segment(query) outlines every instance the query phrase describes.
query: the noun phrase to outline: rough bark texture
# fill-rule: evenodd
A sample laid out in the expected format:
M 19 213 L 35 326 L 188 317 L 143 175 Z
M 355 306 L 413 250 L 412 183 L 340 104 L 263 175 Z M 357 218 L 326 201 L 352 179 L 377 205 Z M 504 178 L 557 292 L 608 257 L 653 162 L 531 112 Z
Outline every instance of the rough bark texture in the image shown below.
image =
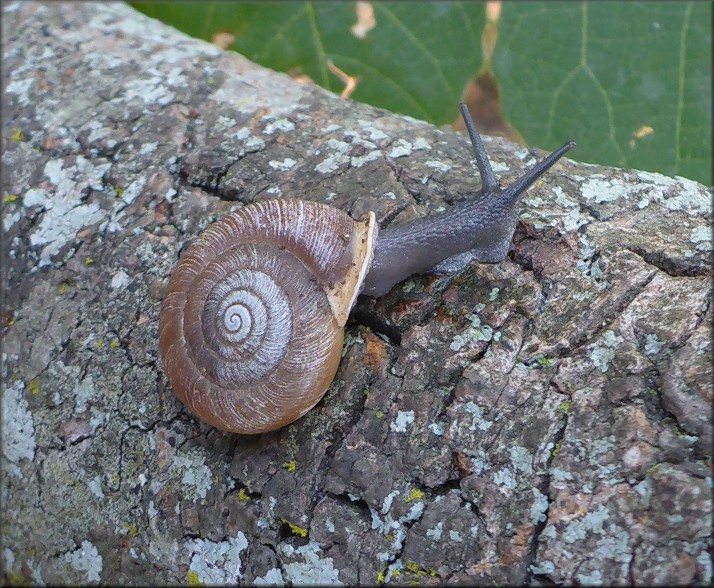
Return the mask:
M 711 193 L 688 179 L 562 161 L 525 197 L 512 255 L 500 265 L 470 264 L 467 256 L 400 285 L 381 300 L 361 300 L 352 316 L 339 374 L 322 402 L 299 422 L 272 434 L 250 437 L 223 434 L 191 418 L 168 388 L 157 357 L 157 323 L 163 288 L 181 249 L 208 224 L 241 203 L 282 195 L 329 202 L 356 216 L 373 209 L 384 227 L 465 199 L 477 188 L 467 137 L 339 98 L 310 84 L 302 85 L 145 18 L 123 4 L 6 3 L 3 15 L 3 176 L 6 300 L 3 318 L 3 562 L 6 582 L 129 584 L 177 583 L 457 583 L 708 584 L 711 578 L 712 390 L 710 303 Z M 533 164 L 536 153 L 500 140 L 485 140 L 503 184 Z

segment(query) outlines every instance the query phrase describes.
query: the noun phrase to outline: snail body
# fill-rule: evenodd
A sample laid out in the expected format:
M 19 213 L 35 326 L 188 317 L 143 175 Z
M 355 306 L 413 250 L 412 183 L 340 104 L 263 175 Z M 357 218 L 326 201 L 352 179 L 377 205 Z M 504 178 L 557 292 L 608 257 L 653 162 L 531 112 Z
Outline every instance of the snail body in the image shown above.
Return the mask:
M 251 204 L 229 214 L 207 228 L 182 256 L 170 279 L 159 318 L 159 345 L 165 372 L 175 393 L 190 411 L 214 427 L 231 432 L 251 434 L 275 430 L 300 418 L 321 399 L 334 377 L 340 361 L 346 320 L 359 293 L 380 296 L 411 274 L 424 272 L 447 257 L 472 249 L 478 261 L 494 263 L 506 257 L 517 221 L 513 209 L 519 196 L 575 143 L 568 143 L 542 161 L 505 191 L 501 191 L 465 105 L 461 105 L 482 179 L 482 190 L 472 201 L 447 211 L 379 232 L 373 212 L 363 221 L 356 221 L 339 209 L 315 202 L 277 199 Z

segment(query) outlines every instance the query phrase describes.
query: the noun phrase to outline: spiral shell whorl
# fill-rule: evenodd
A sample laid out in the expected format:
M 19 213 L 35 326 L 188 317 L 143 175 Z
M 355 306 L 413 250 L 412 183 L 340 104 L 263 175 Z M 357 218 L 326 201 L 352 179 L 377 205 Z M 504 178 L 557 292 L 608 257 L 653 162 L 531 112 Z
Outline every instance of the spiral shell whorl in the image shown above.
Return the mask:
M 192 412 L 219 429 L 243 433 L 256 433 L 276 429 L 297 419 L 318 402 L 333 379 L 340 360 L 344 321 L 356 294 L 348 288 L 355 275 L 363 275 L 371 253 L 371 243 L 365 248 L 365 229 L 373 236 L 373 217 L 366 226 L 332 207 L 309 202 L 276 200 L 244 207 L 210 226 L 184 254 L 170 280 L 160 319 L 160 346 L 165 369 L 173 390 Z

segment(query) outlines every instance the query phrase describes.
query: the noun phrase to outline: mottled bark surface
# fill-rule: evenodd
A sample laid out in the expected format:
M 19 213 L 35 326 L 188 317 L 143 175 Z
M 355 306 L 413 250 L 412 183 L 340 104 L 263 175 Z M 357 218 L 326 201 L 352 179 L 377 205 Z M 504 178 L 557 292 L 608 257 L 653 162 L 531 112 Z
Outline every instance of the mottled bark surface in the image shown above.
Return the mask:
M 181 249 L 209 223 L 242 203 L 281 195 L 328 202 L 358 217 L 373 209 L 383 227 L 468 199 L 477 186 L 467 137 L 339 98 L 182 35 L 119 4 L 5 3 L 3 17 L 3 208 L 6 299 L 3 311 L 3 399 L 2 558 L 6 582 L 129 584 L 174 583 L 458 583 L 706 584 L 711 580 L 712 390 L 710 310 L 711 193 L 698 183 L 649 173 L 589 166 L 564 159 L 524 199 L 512 256 L 497 266 L 453 261 L 432 274 L 407 280 L 379 301 L 361 299 L 350 323 L 339 373 L 324 399 L 300 421 L 275 433 L 246 438 L 219 432 L 192 419 L 169 390 L 157 356 L 157 322 L 163 290 Z M 504 185 L 531 166 L 538 154 L 501 140 L 485 140 Z

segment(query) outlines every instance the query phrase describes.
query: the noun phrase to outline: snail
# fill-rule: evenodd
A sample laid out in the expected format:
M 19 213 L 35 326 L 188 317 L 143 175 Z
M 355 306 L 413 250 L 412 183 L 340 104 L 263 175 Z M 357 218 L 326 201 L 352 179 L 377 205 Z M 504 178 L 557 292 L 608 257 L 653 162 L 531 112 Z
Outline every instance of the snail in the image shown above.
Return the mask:
M 181 257 L 170 278 L 159 321 L 159 344 L 165 373 L 175 393 L 191 412 L 217 429 L 250 435 L 278 429 L 300 418 L 323 397 L 339 366 L 347 317 L 359 293 L 380 297 L 409 275 L 424 272 L 450 256 L 473 249 L 479 262 L 496 263 L 507 255 L 516 224 L 514 207 L 520 195 L 576 144 L 572 140 L 551 154 L 505 190 L 501 190 L 490 164 L 483 143 L 464 103 L 459 106 L 468 130 L 483 186 L 473 199 L 445 211 L 379 231 L 372 211 L 364 221 L 355 221 L 345 212 L 324 204 L 309 201 L 276 199 L 250 204 L 230 213 L 207 228 Z

